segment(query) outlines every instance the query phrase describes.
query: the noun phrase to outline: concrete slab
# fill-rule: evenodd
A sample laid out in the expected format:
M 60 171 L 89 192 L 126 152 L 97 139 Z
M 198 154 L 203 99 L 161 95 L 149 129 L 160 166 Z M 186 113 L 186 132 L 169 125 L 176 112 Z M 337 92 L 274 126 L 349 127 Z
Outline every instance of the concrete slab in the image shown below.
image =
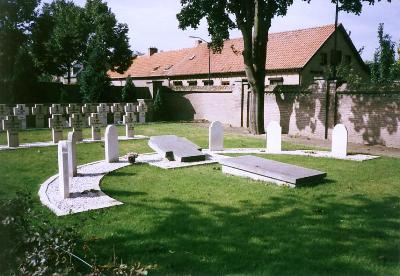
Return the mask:
M 260 178 L 267 178 L 265 181 L 273 180 L 286 183 L 290 186 L 295 186 L 306 185 L 309 183 L 313 183 L 322 180 L 327 174 L 324 172 L 293 165 L 249 155 L 248 155 L 220 160 L 221 165 L 223 165 L 223 171 L 230 174 L 231 168 L 235 170 L 233 174 L 238 175 L 239 171 L 243 172 L 243 176 L 253 178 L 257 180 L 261 180 Z
M 201 148 L 197 145 L 185 138 L 172 135 L 163 135 L 161 136 L 154 136 L 150 137 L 148 144 L 151 148 L 164 157 L 171 161 L 186 162 L 193 162 L 204 161 L 206 158 L 205 154 L 201 152 Z

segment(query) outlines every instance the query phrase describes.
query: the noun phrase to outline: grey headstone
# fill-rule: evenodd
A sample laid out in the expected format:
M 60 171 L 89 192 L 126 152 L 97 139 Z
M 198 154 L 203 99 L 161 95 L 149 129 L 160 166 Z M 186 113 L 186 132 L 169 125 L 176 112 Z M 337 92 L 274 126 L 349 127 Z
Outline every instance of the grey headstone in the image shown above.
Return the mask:
M 69 166 L 68 145 L 68 141 L 63 140 L 58 143 L 58 153 L 59 183 L 59 191 L 61 198 L 65 199 L 69 197 L 70 174 L 69 170 Z
M 243 156 L 223 159 L 219 162 L 224 166 L 239 170 L 245 173 L 250 173 L 257 176 L 261 176 L 295 185 L 295 186 L 302 185 L 307 185 L 307 184 L 322 180 L 326 175 L 326 173 L 320 171 L 280 162 L 266 159 L 260 157 L 245 155 L 247 156 Z
M 70 160 L 69 164 L 69 168 L 70 174 L 72 177 L 75 176 L 77 176 L 77 170 L 76 151 L 76 144 L 78 140 L 78 134 L 74 131 L 68 133 L 68 140 L 70 148 L 70 153 L 69 151 L 70 156 L 69 160 Z
M 91 128 L 92 138 L 92 140 L 96 141 L 97 140 L 101 140 L 101 128 L 102 124 L 98 113 L 92 113 L 88 121 Z
M 164 135 L 160 136 L 151 136 L 148 143 L 150 147 L 158 153 L 162 155 L 166 158 L 171 161 L 173 160 L 181 162 L 187 162 L 204 161 L 206 157 L 204 153 L 201 152 L 201 148 L 187 139 L 182 137 L 178 137 L 174 135 Z
M 2 121 L 2 123 L 3 129 L 7 131 L 7 137 L 8 147 L 18 147 L 19 145 L 19 132 L 21 125 L 20 121 L 17 116 L 13 115 L 8 115 L 10 116 L 6 116 L 6 119 Z

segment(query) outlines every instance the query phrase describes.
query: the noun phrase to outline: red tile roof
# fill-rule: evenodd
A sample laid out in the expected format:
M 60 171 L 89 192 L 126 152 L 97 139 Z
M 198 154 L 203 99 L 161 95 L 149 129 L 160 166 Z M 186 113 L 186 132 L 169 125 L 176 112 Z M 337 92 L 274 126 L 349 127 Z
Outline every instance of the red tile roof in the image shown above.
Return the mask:
M 267 49 L 267 57 L 266 70 L 282 70 L 303 68 L 306 64 L 334 31 L 334 25 L 328 25 L 319 27 L 275 33 L 270 33 Z M 136 57 L 128 70 L 122 74 L 114 72 L 109 72 L 110 78 L 124 78 L 130 75 L 135 78 L 146 77 L 161 77 L 208 74 L 208 46 L 204 43 L 196 47 L 156 53 L 150 56 L 146 55 Z M 244 72 L 244 66 L 243 57 L 241 53 L 243 49 L 243 42 L 242 38 L 225 40 L 223 49 L 221 53 L 211 53 L 211 73 L 233 73 Z

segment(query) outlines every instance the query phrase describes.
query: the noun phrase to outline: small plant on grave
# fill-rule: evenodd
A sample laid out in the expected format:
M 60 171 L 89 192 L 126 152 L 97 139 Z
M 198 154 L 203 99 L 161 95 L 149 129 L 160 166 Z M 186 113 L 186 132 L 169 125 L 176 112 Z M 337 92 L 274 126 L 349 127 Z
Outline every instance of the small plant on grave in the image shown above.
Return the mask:
M 129 163 L 134 164 L 136 161 L 137 156 L 138 158 L 138 153 L 132 152 L 131 152 L 127 154 L 127 158 Z

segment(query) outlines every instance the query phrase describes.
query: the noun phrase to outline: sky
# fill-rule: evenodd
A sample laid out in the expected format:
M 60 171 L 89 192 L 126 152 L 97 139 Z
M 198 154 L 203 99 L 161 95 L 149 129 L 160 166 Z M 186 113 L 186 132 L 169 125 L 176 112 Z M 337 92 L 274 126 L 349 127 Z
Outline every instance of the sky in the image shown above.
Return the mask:
M 119 22 L 128 24 L 131 49 L 146 53 L 149 47 L 154 47 L 164 51 L 190 47 L 194 46 L 195 41 L 188 36 L 198 36 L 208 40 L 207 24 L 204 20 L 197 30 L 189 29 L 184 31 L 179 29 L 176 14 L 180 11 L 180 0 L 107 0 L 108 5 L 115 14 Z M 375 49 L 378 45 L 377 33 L 378 23 L 384 23 L 384 31 L 392 36 L 392 40 L 399 44 L 400 38 L 400 0 L 392 0 L 392 4 L 383 0 L 373 6 L 364 5 L 363 10 L 360 16 L 343 12 L 339 14 L 339 22 L 343 24 L 347 31 L 352 32 L 350 36 L 357 49 L 364 47 L 362 54 L 363 60 L 372 60 Z M 290 6 L 286 16 L 274 18 L 271 27 L 271 32 L 285 31 L 325 25 L 334 23 L 335 7 L 330 0 L 311 0 L 310 4 L 300 0 L 294 0 L 294 4 Z M 241 33 L 237 29 L 230 32 L 230 38 L 240 37 Z M 74 0 L 79 5 L 83 6 L 86 0 Z M 50 0 L 43 1 L 50 2 Z

